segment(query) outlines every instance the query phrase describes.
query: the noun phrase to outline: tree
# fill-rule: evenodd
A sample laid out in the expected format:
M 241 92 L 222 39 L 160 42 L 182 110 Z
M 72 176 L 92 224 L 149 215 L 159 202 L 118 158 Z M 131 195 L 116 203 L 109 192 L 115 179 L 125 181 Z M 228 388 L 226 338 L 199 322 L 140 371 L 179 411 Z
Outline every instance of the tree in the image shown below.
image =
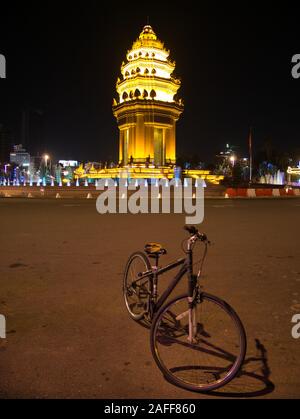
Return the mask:
M 238 185 L 242 183 L 243 183 L 243 169 L 240 163 L 238 162 L 236 162 L 236 163 L 232 169 L 232 181 L 234 185 Z

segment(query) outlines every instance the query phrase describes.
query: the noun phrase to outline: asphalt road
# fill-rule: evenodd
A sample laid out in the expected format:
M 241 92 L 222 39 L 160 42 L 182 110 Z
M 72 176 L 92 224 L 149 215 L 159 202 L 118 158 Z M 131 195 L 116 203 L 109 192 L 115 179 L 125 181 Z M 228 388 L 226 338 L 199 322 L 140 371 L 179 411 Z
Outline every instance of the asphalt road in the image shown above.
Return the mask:
M 205 269 L 204 285 L 206 290 L 227 300 L 238 312 L 246 328 L 249 348 L 242 374 L 225 388 L 210 396 L 199 395 L 179 389 L 166 382 L 151 357 L 148 330 L 130 320 L 124 306 L 121 292 L 122 274 L 127 257 L 134 251 L 140 249 L 149 241 L 161 241 L 170 252 L 162 261 L 167 262 L 181 255 L 180 244 L 186 235 L 182 228 L 185 222 L 182 215 L 119 215 L 101 216 L 97 214 L 94 201 L 0 199 L 0 313 L 7 317 L 7 340 L 0 340 L 0 397 L 41 398 L 163 398 L 274 397 L 293 398 L 300 397 L 300 340 L 291 338 L 292 316 L 300 312 L 300 224 L 299 220 L 300 200 L 210 200 L 206 202 L 205 221 L 202 227 L 212 241 Z M 167 277 L 162 283 L 162 288 L 167 284 Z

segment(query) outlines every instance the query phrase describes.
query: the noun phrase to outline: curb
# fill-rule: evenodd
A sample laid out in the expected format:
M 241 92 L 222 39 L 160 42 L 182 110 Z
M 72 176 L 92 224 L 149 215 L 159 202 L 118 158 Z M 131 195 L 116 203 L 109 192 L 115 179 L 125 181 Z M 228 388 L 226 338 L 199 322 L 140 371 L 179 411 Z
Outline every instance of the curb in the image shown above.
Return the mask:
M 259 189 L 243 188 L 228 188 L 225 192 L 225 198 L 279 198 L 300 197 L 300 189 L 293 189 L 288 187 L 286 188 L 263 188 Z

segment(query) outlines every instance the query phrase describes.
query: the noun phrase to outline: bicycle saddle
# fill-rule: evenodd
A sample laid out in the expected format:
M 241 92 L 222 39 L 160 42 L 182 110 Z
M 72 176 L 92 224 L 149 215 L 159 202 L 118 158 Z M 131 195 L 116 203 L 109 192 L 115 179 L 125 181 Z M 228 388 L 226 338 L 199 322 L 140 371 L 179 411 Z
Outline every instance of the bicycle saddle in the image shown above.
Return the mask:
M 159 256 L 167 254 L 167 250 L 163 248 L 161 244 L 155 243 L 149 243 L 145 245 L 145 252 L 150 256 Z

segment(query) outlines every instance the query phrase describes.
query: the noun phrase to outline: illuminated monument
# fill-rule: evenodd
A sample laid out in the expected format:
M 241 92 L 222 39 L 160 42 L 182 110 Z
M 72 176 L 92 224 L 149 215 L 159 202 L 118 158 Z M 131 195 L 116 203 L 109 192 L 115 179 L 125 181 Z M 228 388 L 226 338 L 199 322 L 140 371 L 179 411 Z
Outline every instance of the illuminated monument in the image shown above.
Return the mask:
M 145 26 L 137 41 L 133 44 L 132 49 L 128 51 L 126 63 L 123 63 L 121 68 L 122 76 L 117 83 L 118 100 L 114 102 L 113 110 L 120 130 L 120 162 L 123 167 L 132 164 L 150 164 L 159 167 L 176 164 L 176 123 L 183 111 L 183 102 L 176 97 L 181 84 L 180 80 L 174 77 L 175 63 L 169 59 L 170 52 L 166 50 L 163 43 L 158 39 L 151 26 Z
M 170 53 L 156 35 L 151 26 L 147 25 L 126 55 L 126 61 L 121 64 L 121 76 L 117 82 L 116 88 L 118 96 L 113 102 L 113 112 L 119 126 L 119 163 L 117 168 L 97 168 L 95 164 L 81 165 L 75 172 L 75 178 L 80 179 L 130 178 L 139 179 L 151 179 L 166 178 L 171 179 L 175 177 L 176 154 L 176 124 L 184 109 L 183 101 L 177 96 L 182 82 L 174 76 L 175 62 L 170 60 Z M 183 177 L 203 178 L 214 183 L 218 183 L 224 176 L 212 176 L 209 171 L 191 170 L 182 170 Z

